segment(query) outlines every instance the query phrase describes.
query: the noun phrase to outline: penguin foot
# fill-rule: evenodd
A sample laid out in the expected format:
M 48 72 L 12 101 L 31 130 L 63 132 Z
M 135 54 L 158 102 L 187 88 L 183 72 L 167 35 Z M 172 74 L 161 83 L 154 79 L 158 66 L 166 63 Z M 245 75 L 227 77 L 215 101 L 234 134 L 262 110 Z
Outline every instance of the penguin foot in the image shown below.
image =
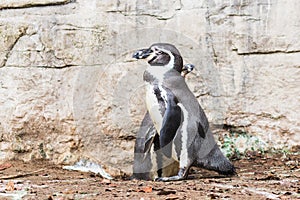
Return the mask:
M 181 177 L 177 175 L 176 176 L 166 177 L 160 177 L 155 179 L 155 181 L 163 182 L 176 181 L 184 180 L 186 178 L 182 177 Z
M 157 181 L 166 182 L 171 181 L 178 181 L 186 179 L 188 174 L 188 170 L 184 168 L 180 168 L 178 174 L 179 175 L 168 177 L 159 177 L 154 180 Z

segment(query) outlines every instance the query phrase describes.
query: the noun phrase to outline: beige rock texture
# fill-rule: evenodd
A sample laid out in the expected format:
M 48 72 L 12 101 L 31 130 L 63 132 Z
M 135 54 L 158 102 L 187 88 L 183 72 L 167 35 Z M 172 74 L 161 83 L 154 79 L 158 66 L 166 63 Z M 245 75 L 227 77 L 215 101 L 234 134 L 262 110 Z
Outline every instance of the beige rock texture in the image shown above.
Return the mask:
M 300 144 L 300 1 L 288 0 L 175 0 L 169 1 L 147 0 L 107 1 L 91 0 L 1 0 L 0 6 L 0 160 L 17 159 L 27 160 L 36 159 L 48 159 L 55 163 L 70 164 L 83 158 L 96 162 L 116 173 L 131 172 L 135 136 L 146 110 L 143 97 L 144 93 L 142 75 L 147 63 L 143 61 L 134 61 L 131 57 L 133 51 L 156 42 L 167 42 L 175 44 L 181 52 L 185 63 L 192 63 L 197 67 L 187 78 L 187 82 L 206 112 L 212 127 L 227 131 L 218 134 L 238 133 L 255 137 L 266 148 L 289 148 Z M 246 142 L 245 148 L 251 149 L 251 145 Z

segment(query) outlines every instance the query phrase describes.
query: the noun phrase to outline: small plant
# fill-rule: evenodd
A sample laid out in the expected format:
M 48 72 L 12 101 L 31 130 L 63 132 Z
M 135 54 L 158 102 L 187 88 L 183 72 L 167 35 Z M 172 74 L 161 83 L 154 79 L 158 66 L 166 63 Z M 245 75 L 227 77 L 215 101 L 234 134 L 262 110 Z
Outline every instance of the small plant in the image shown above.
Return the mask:
M 231 158 L 240 159 L 244 156 L 247 151 L 257 151 L 263 154 L 266 150 L 266 144 L 262 140 L 255 136 L 252 136 L 244 132 L 239 133 L 235 132 L 230 132 L 230 133 L 224 136 L 223 141 L 221 148 L 223 152 L 227 157 Z

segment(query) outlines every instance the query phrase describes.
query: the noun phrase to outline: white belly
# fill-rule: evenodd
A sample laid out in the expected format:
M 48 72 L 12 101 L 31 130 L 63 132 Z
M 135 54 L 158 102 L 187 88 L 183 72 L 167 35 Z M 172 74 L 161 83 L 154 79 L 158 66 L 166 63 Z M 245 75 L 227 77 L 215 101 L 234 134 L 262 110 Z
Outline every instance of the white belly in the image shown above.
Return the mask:
M 162 127 L 163 117 L 160 110 L 160 106 L 156 96 L 154 92 L 154 88 L 151 84 L 147 83 L 146 84 L 146 101 L 147 109 L 149 113 L 155 127 L 159 135 Z M 172 148 L 172 158 L 174 159 L 166 158 L 167 157 L 161 159 L 163 159 L 164 166 L 161 167 L 168 169 L 166 167 L 174 162 L 174 160 L 179 161 L 177 154 L 175 150 L 175 145 L 173 145 Z M 167 106 L 167 95 L 165 90 L 160 86 L 159 85 L 160 92 L 161 90 L 161 95 L 164 101 L 165 105 L 166 108 Z M 167 176 L 176 175 L 178 171 L 178 167 L 173 167 L 170 166 L 170 169 L 176 169 L 175 172 L 170 171 L 170 172 L 163 171 L 163 173 L 167 173 L 169 175 Z M 176 162 L 176 166 L 179 164 L 177 163 Z M 188 152 L 183 152 L 186 153 Z
M 146 93 L 146 103 L 147 109 L 153 122 L 156 129 L 158 133 L 160 132 L 162 125 L 163 117 L 160 110 L 160 106 L 156 96 L 154 92 L 153 86 L 149 84 L 147 84 Z M 165 96 L 163 90 L 161 90 L 161 93 L 164 100 L 165 100 Z M 167 102 L 165 101 L 165 105 Z

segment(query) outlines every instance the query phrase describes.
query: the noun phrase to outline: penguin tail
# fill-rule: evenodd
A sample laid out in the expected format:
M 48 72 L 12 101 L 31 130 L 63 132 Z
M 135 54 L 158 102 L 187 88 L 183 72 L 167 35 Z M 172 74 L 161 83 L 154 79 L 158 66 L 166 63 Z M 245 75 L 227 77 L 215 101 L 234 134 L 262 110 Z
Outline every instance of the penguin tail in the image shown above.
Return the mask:
M 195 166 L 200 167 L 202 167 L 209 170 L 213 170 L 223 175 L 232 176 L 236 174 L 236 170 L 234 166 L 223 154 L 217 145 L 218 144 L 216 144 L 209 154 L 203 158 L 197 160 L 195 164 Z

